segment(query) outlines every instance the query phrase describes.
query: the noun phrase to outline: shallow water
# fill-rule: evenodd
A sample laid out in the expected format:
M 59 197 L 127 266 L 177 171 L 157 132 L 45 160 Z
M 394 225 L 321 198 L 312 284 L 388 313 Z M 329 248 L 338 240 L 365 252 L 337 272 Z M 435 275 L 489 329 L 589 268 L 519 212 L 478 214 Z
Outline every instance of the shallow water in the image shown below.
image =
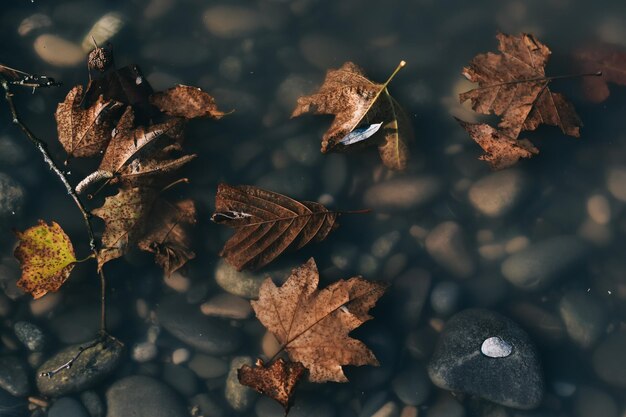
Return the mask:
M 324 284 L 359 274 L 369 279 L 388 281 L 392 286 L 373 312 L 375 319 L 353 333 L 372 347 L 382 366 L 347 369 L 350 384 L 300 385 L 291 415 L 344 416 L 622 416 L 626 411 L 625 377 L 607 376 L 606 369 L 625 370 L 626 264 L 623 259 L 626 191 L 626 138 L 623 125 L 626 89 L 611 84 L 611 97 L 601 105 L 586 102 L 578 79 L 555 81 L 551 87 L 571 99 L 584 123 L 580 140 L 564 136 L 557 128 L 544 127 L 527 135 L 542 153 L 496 175 L 478 157 L 481 151 L 450 116 L 478 120 L 469 107 L 458 105 L 457 94 L 469 87 L 459 72 L 475 54 L 496 50 L 495 33 L 532 32 L 553 51 L 547 74 L 572 74 L 571 53 L 581 43 L 597 40 L 626 46 L 626 10 L 619 0 L 592 6 L 585 1 L 354 1 L 328 2 L 309 0 L 212 3 L 192 0 L 34 2 L 14 0 L 0 11 L 0 63 L 63 81 L 62 87 L 34 92 L 22 91 L 15 99 L 26 123 L 47 143 L 58 162 L 65 156 L 57 142 L 53 112 L 71 86 L 89 80 L 80 45 L 93 24 L 108 13 L 116 12 L 124 25 L 111 39 L 118 66 L 138 63 L 156 91 L 181 83 L 198 86 L 215 96 L 220 109 L 236 111 L 220 121 L 195 121 L 188 126 L 186 146 L 200 157 L 181 172 L 192 181 L 172 194 L 195 199 L 199 215 L 194 246 L 197 256 L 182 273 L 167 280 L 146 254 L 133 253 L 108 265 L 110 331 L 128 347 L 121 364 L 113 374 L 90 390 L 106 405 L 105 394 L 114 383 L 130 375 L 148 375 L 175 389 L 174 402 L 200 416 L 283 415 L 270 400 L 252 396 L 245 411 L 236 412 L 224 398 L 228 368 L 233 357 L 261 355 L 264 330 L 255 318 L 219 320 L 244 343 L 224 354 L 204 355 L 162 327 L 162 305 L 178 305 L 199 315 L 199 304 L 225 293 L 215 278 L 225 273 L 217 252 L 231 232 L 210 222 L 217 183 L 254 184 L 301 199 L 317 200 L 337 209 L 373 208 L 374 214 L 341 217 L 341 226 L 324 242 L 287 255 L 258 274 L 283 280 L 291 268 L 315 256 Z M 28 141 L 11 125 L 4 101 L 0 106 L 0 169 L 26 190 L 20 209 L 7 219 L 0 218 L 0 281 L 9 288 L 0 297 L 0 354 L 24 360 L 34 396 L 37 365 L 65 346 L 90 340 L 98 329 L 99 283 L 90 264 L 80 265 L 60 292 L 35 302 L 10 287 L 19 274 L 12 254 L 14 239 L 11 228 L 23 230 L 40 218 L 59 222 L 74 241 L 79 256 L 89 253 L 82 218 Z M 443 326 L 456 312 L 478 306 L 506 315 L 527 331 L 540 356 L 545 382 L 544 400 L 534 412 L 489 405 L 467 395 L 455 395 L 432 384 L 424 372 Z M 339 67 L 349 59 L 361 65 L 371 79 L 383 82 L 402 59 L 408 63 L 391 84 L 390 91 L 408 113 L 416 133 L 407 170 L 399 174 L 385 171 L 374 148 L 348 154 L 321 155 L 318 142 L 332 119 L 316 116 L 289 119 L 298 96 L 313 92 L 323 80 L 326 69 Z M 43 330 L 47 343 L 42 353 L 31 353 L 17 340 L 12 326 L 18 321 L 34 322 Z M 69 166 L 71 180 L 77 182 L 94 166 L 80 161 Z M 0 395 L 0 415 L 30 415 L 1 406 L 21 408 L 22 404 Z M 510 282 L 526 277 L 531 284 L 539 278 L 547 283 L 541 288 L 523 288 Z M 172 366 L 173 354 L 188 351 L 191 359 Z M 59 51 L 50 52 L 60 37 L 66 41 Z M 136 346 L 150 351 L 142 358 Z M 85 401 L 77 392 L 68 397 Z

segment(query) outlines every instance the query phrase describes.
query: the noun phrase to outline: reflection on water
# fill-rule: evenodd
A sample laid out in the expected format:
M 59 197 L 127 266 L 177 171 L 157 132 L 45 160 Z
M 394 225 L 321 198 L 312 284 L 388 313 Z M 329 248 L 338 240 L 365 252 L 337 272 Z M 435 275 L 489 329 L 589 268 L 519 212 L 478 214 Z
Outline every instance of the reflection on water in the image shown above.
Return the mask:
M 290 416 L 619 416 L 624 414 L 626 381 L 625 276 L 624 249 L 626 186 L 625 88 L 611 85 L 611 97 L 601 105 L 586 102 L 578 80 L 555 81 L 551 87 L 572 100 L 584 123 L 580 139 L 565 137 L 555 128 L 545 126 L 527 135 L 542 153 L 496 174 L 477 158 L 481 151 L 451 117 L 483 121 L 456 97 L 470 86 L 459 73 L 475 54 L 496 50 L 495 33 L 532 32 L 553 51 L 547 70 L 552 75 L 573 73 L 571 54 L 580 43 L 597 40 L 626 47 L 626 11 L 618 0 L 595 8 L 582 1 L 362 1 L 268 0 L 218 3 L 193 0 L 34 2 L 24 0 L 2 5 L 0 63 L 64 81 L 61 88 L 21 93 L 15 98 L 26 123 L 47 143 L 58 162 L 65 157 L 56 139 L 53 113 L 71 86 L 88 82 L 84 53 L 109 37 L 119 66 L 137 62 L 156 91 L 181 83 L 199 86 L 214 95 L 221 109 L 236 111 L 220 121 L 201 121 L 189 126 L 187 144 L 200 157 L 182 171 L 192 182 L 177 191 L 196 200 L 199 212 L 194 248 L 199 255 L 184 272 L 165 279 L 149 257 L 134 252 L 109 265 L 109 330 L 128 347 L 114 373 L 101 381 L 49 399 L 50 415 L 124 417 L 140 409 L 146 415 L 186 416 L 283 415 L 279 405 L 239 387 L 233 368 L 271 350 L 273 341 L 252 314 L 249 303 L 266 275 L 284 281 L 291 268 L 314 256 L 320 269 L 322 285 L 358 274 L 393 284 L 372 314 L 376 317 L 355 332 L 378 356 L 382 366 L 347 369 L 350 384 L 301 384 Z M 42 219 L 57 221 L 68 232 L 80 256 L 88 251 L 81 215 L 24 137 L 11 124 L 5 102 L 0 107 L 0 277 L 4 290 L 0 298 L 0 416 L 42 415 L 41 408 L 27 412 L 24 397 L 45 392 L 36 383 L 36 368 L 63 348 L 90 340 L 98 330 L 99 284 L 90 264 L 79 265 L 62 291 L 33 302 L 13 286 L 20 270 L 12 258 L 13 228 L 23 229 Z M 342 210 L 373 208 L 373 215 L 341 218 L 341 227 L 323 243 L 286 255 L 259 273 L 237 273 L 216 256 L 230 232 L 209 222 L 218 182 L 252 184 Z M 318 88 L 326 71 L 353 59 L 375 81 L 382 82 L 403 58 L 409 64 L 390 84 L 390 91 L 408 113 L 416 133 L 407 170 L 401 174 L 385 171 L 374 148 L 351 154 L 319 154 L 320 140 L 332 118 L 308 117 L 289 119 L 297 98 Z M 66 170 L 76 183 L 95 167 L 91 161 L 74 161 Z M 481 355 L 481 345 L 491 337 L 501 341 L 494 355 Z M 536 358 L 544 376 L 532 368 Z M 533 412 L 517 410 L 540 404 Z

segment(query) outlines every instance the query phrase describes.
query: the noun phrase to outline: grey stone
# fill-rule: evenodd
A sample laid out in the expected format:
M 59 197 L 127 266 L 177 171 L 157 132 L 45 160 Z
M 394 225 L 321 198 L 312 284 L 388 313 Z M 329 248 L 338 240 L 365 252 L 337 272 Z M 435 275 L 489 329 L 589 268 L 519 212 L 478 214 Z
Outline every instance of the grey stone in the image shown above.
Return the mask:
M 201 312 L 205 315 L 240 320 L 248 318 L 252 314 L 252 309 L 249 301 L 241 297 L 236 296 L 229 293 L 221 293 L 212 297 L 200 306 Z
M 481 309 L 469 309 L 458 313 L 447 322 L 438 342 L 434 353 L 428 365 L 428 373 L 433 383 L 443 389 L 468 393 L 495 403 L 518 409 L 532 409 L 540 404 L 544 391 L 544 384 L 538 356 L 534 346 L 527 334 L 511 320 L 495 312 Z M 513 346 L 513 352 L 505 357 L 492 358 L 481 353 L 481 346 L 486 339 L 496 336 Z
M 5 173 L 0 172 L 0 226 L 4 225 L 4 221 L 15 215 L 20 211 L 25 199 L 25 191 L 22 185 Z
M 39 351 L 43 350 L 45 343 L 45 338 L 43 332 L 39 327 L 32 323 L 23 321 L 19 321 L 14 324 L 14 330 L 17 338 L 31 351 Z
M 475 262 L 466 244 L 466 238 L 462 228 L 458 223 L 451 221 L 447 221 L 438 225 L 430 231 L 425 240 L 425 246 L 427 251 L 437 264 L 453 275 L 460 278 L 468 278 L 474 273 L 475 267 Z
M 182 402 L 173 390 L 161 382 L 153 378 L 139 375 L 134 375 L 119 380 L 112 384 L 106 393 L 107 411 L 107 417 L 186 417 L 189 415 Z
M 80 402 L 70 397 L 62 397 L 55 401 L 51 407 L 48 412 L 48 417 L 91 417 L 87 411 Z
M 527 188 L 528 182 L 520 170 L 510 169 L 493 173 L 475 182 L 470 188 L 468 194 L 469 200 L 473 207 L 482 214 L 489 217 L 501 217 L 511 212 L 522 199 Z
M 458 400 L 449 395 L 441 395 L 433 405 L 429 407 L 427 417 L 465 417 L 465 411 L 463 405 L 460 404 Z
M 422 365 L 417 363 L 412 363 L 407 366 L 403 367 L 397 376 L 392 380 L 392 388 L 397 397 L 405 404 L 415 406 L 422 404 L 427 400 L 431 390 L 431 383 L 428 377 L 427 373 Z
M 364 198 L 364 202 L 365 206 L 379 212 L 388 212 L 408 210 L 420 208 L 433 200 L 442 189 L 441 181 L 437 178 L 432 176 L 420 176 L 422 177 L 398 178 L 375 184 L 365 191 Z
M 247 356 L 240 356 L 232 359 L 225 387 L 225 397 L 227 401 L 234 410 L 238 412 L 244 412 L 250 409 L 253 404 L 256 397 L 256 392 L 250 388 L 239 383 L 238 376 L 238 369 L 244 365 L 252 366 L 253 362 L 252 358 Z
M 436 284 L 432 290 L 430 298 L 432 308 L 437 313 L 444 316 L 449 316 L 458 310 L 461 296 L 461 288 L 456 282 L 444 281 Z
M 250 299 L 254 299 L 258 298 L 259 288 L 268 275 L 269 274 L 256 274 L 246 271 L 238 271 L 233 267 L 229 265 L 226 261 L 222 259 L 218 263 L 215 270 L 215 280 L 220 287 L 231 294 Z
M 227 322 L 217 318 L 207 317 L 202 314 L 197 306 L 190 306 L 181 296 L 171 296 L 162 301 L 157 309 L 157 317 L 164 329 L 183 342 L 205 353 L 218 355 L 231 353 L 237 349 L 241 342 L 241 337 L 237 329 L 231 326 Z
M 155 344 L 147 341 L 135 344 L 132 349 L 132 356 L 133 360 L 141 363 L 150 361 L 154 360 L 157 356 L 158 350 Z
M 618 417 L 619 413 L 618 406 L 613 398 L 607 393 L 595 388 L 587 386 L 583 386 L 578 389 L 575 396 L 572 408 L 574 417 Z
M 205 379 L 211 379 L 220 377 L 224 375 L 228 372 L 228 365 L 224 360 L 217 358 L 201 354 L 195 354 L 188 365 L 190 369 L 198 375 L 198 377 Z
M 606 312 L 601 301 L 591 294 L 580 291 L 570 291 L 562 297 L 559 306 L 559 311 L 568 334 L 572 340 L 584 348 L 587 348 L 593 345 L 603 333 L 606 323 Z
M 89 413 L 90 417 L 103 417 L 105 414 L 105 410 L 103 402 L 99 395 L 93 391 L 85 391 L 80 394 L 80 398 L 82 403 Z
M 254 9 L 245 7 L 226 5 L 220 5 L 211 7 L 204 12 L 203 19 L 204 23 L 208 31 L 217 37 L 229 39 L 242 37 L 251 34 L 262 27 L 259 13 Z
M 54 397 L 83 391 L 94 386 L 115 370 L 121 361 L 124 348 L 123 344 L 115 339 L 109 337 L 97 343 L 93 348 L 87 349 L 80 355 L 69 369 L 62 370 L 52 378 L 40 377 L 36 378 L 37 386 L 41 394 Z M 90 345 L 86 343 L 81 345 L 73 345 L 62 350 L 42 364 L 37 371 L 37 375 L 56 369 L 67 362 L 76 355 L 80 348 Z
M 201 415 L 215 417 L 222 417 L 226 415 L 225 411 L 221 404 L 223 402 L 206 393 L 202 393 L 197 395 L 196 395 L 189 400 L 190 405 L 199 409 Z
M 530 290 L 544 288 L 560 277 L 584 259 L 588 247 L 582 240 L 573 236 L 558 236 L 536 243 L 508 257 L 501 265 L 501 272 L 508 281 L 519 288 Z
M 163 367 L 162 380 L 172 387 L 181 394 L 186 397 L 190 397 L 197 393 L 198 389 L 198 383 L 197 378 L 193 371 L 183 366 L 166 363 Z
M 26 159 L 26 154 L 23 145 L 19 144 L 13 137 L 2 135 L 4 136 L 0 136 L 0 166 L 18 166 L 23 163 Z
M 0 387 L 16 397 L 22 397 L 27 395 L 31 390 L 26 366 L 19 358 L 11 356 L 0 357 Z
M 617 387 L 626 388 L 626 355 L 623 353 L 626 352 L 626 331 L 621 330 L 610 335 L 600 343 L 593 353 L 592 361 L 595 372 L 601 379 L 610 384 Z
M 513 318 L 529 331 L 532 336 L 540 339 L 544 342 L 554 344 L 560 342 L 565 338 L 566 334 L 565 328 L 563 323 L 559 316 L 546 309 L 527 302 L 520 302 L 510 305 L 509 310 Z

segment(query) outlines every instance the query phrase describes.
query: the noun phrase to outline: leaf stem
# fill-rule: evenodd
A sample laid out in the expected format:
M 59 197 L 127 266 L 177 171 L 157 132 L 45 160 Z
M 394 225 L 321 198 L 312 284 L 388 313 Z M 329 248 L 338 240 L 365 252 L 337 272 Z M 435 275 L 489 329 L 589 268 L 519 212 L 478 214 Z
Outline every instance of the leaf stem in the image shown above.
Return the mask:
M 324 211 L 314 212 L 302 214 L 298 214 L 291 216 L 272 219 L 249 223 L 243 224 L 240 226 L 232 226 L 235 227 L 246 227 L 278 222 L 281 221 L 295 220 L 296 219 L 306 217 L 312 217 L 318 215 L 325 216 L 335 214 L 339 215 L 350 214 L 366 214 L 371 212 L 371 209 L 359 209 L 361 210 L 343 211 Z M 221 216 L 231 220 L 235 218 L 227 216 L 220 212 L 216 212 L 211 216 L 211 220 L 217 223 L 220 221 L 216 221 L 217 216 Z
M 537 82 L 544 82 L 548 83 L 554 80 L 559 80 L 564 79 L 584 77 L 591 76 L 601 76 L 603 75 L 602 71 L 596 71 L 598 72 L 591 73 L 569 74 L 557 76 L 529 78 L 527 79 L 515 80 L 492 84 L 476 88 L 473 90 L 480 90 L 499 87 L 507 85 L 512 85 L 524 83 Z

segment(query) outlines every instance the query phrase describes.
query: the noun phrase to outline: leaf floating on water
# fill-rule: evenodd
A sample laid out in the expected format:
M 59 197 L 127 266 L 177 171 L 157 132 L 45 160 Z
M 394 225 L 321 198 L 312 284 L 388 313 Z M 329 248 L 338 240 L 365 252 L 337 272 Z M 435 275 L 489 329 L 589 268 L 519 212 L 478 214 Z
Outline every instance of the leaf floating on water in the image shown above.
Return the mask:
M 582 80 L 584 93 L 586 98 L 595 103 L 599 103 L 604 101 L 610 96 L 610 91 L 607 83 L 613 83 L 622 86 L 626 86 L 626 49 L 615 45 L 600 43 L 602 44 L 592 44 L 581 47 L 574 54 L 574 59 L 579 69 L 583 72 L 587 72 L 602 71 L 602 77 L 584 77 Z
M 199 88 L 182 85 L 179 85 L 162 92 L 155 93 L 150 96 L 150 102 L 157 107 L 163 112 L 171 116 L 189 119 L 204 117 L 210 117 L 214 119 L 219 119 L 227 113 L 219 111 L 213 97 Z
M 456 119 L 463 128 L 468 132 L 470 136 L 485 152 L 479 159 L 487 161 L 493 170 L 499 170 L 507 168 L 514 165 L 521 158 L 530 158 L 539 152 L 530 141 L 523 139 L 516 139 L 512 138 L 501 131 L 486 124 L 476 124 L 466 122 Z
M 235 229 L 235 233 L 225 244 L 220 254 L 230 264 L 239 270 L 261 268 L 275 259 L 289 248 L 297 250 L 312 242 L 323 241 L 337 226 L 336 219 L 339 213 L 329 211 L 321 204 L 308 201 L 300 202 L 281 194 L 248 185 L 233 186 L 225 184 L 220 184 L 217 191 L 215 212 L 211 218 L 214 222 L 226 225 Z
M 486 356 L 493 358 L 499 358 L 508 357 L 512 353 L 513 347 L 511 344 L 496 336 L 485 339 L 481 346 L 481 352 Z
M 385 126 L 389 126 L 390 130 L 385 136 L 382 147 L 387 148 L 380 152 L 383 163 L 390 169 L 401 170 L 405 168 L 408 157 L 408 148 L 404 142 L 412 137 L 412 129 L 410 123 L 399 123 L 396 116 L 399 112 L 399 107 L 389 94 L 387 86 L 400 69 L 405 66 L 406 62 L 402 61 L 384 84 L 377 84 L 366 78 L 362 69 L 352 62 L 346 62 L 341 68 L 328 70 L 324 82 L 317 92 L 309 96 L 300 97 L 291 117 L 296 117 L 306 113 L 321 114 L 331 114 L 335 116 L 332 124 L 323 136 L 321 150 L 324 153 L 330 152 L 348 138 L 351 143 L 364 142 L 366 138 L 354 142 L 349 135 L 364 121 L 369 124 L 382 120 Z M 377 144 L 382 141 L 376 141 L 372 140 L 372 144 Z M 394 148 L 390 153 L 389 148 Z
M 49 292 L 56 292 L 68 278 L 77 260 L 70 239 L 55 221 L 48 225 L 43 220 L 39 220 L 39 224 L 30 228 L 23 232 L 16 232 L 19 242 L 14 254 L 21 264 L 22 275 L 17 284 L 19 288 L 32 294 L 33 298 L 37 299 Z
M 248 386 L 265 395 L 277 401 L 282 405 L 286 412 L 288 412 L 290 400 L 297 384 L 304 374 L 307 369 L 299 362 L 292 362 L 279 358 L 268 367 L 264 364 L 262 360 L 258 359 L 254 368 L 246 364 L 238 370 L 238 379 L 241 384 Z
M 374 135 L 380 128 L 384 122 L 379 122 L 381 123 L 372 124 L 367 127 L 363 128 L 356 129 L 351 132 L 338 142 L 340 144 L 346 146 L 363 141 Z
M 312 257 L 308 262 L 293 270 L 286 282 L 280 287 L 276 287 L 269 277 L 260 286 L 259 299 L 251 302 L 258 319 L 273 334 L 292 361 L 301 363 L 308 369 L 310 382 L 348 382 L 341 366 L 379 365 L 377 359 L 364 343 L 349 336 L 350 332 L 372 318 L 368 312 L 387 289 L 387 283 L 373 282 L 357 277 L 338 281 L 322 289 L 318 289 L 319 275 L 315 262 Z

